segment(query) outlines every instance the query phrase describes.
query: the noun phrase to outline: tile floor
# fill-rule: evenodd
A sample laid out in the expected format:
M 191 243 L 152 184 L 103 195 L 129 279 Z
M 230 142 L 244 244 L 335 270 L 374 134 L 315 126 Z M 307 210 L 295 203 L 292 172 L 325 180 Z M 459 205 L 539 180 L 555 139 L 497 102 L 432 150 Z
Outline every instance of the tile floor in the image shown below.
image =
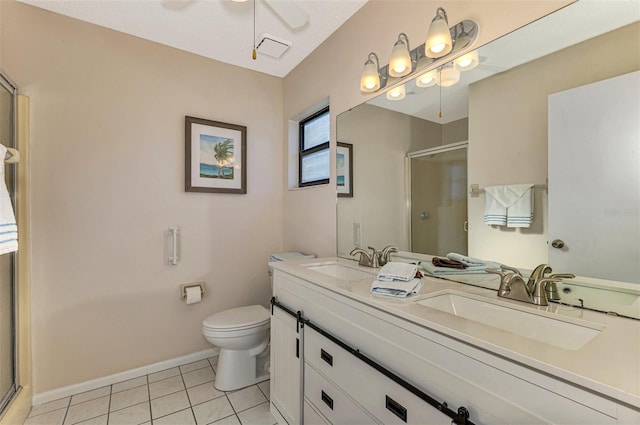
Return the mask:
M 33 407 L 24 425 L 114 425 L 137 424 L 192 425 L 216 424 L 221 425 L 274 425 L 276 421 L 269 412 L 269 381 L 231 392 L 223 392 L 215 389 L 213 383 L 217 361 L 217 356 L 115 384 Z

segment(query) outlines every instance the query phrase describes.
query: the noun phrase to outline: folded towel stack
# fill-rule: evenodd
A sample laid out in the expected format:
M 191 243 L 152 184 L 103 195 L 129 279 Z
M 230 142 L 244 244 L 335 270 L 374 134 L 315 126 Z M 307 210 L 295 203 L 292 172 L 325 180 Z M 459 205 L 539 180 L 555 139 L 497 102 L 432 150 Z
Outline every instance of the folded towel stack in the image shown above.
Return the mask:
M 4 171 L 4 159 L 7 150 L 5 146 L 0 145 L 0 254 L 4 254 L 17 251 L 18 249 L 18 241 L 17 226 L 14 212 L 9 193 L 5 184 Z
M 389 296 L 402 298 L 419 293 L 423 285 L 422 279 L 415 278 L 409 281 L 401 281 L 397 280 L 393 281 L 383 281 L 377 280 L 372 283 L 370 291 L 373 294 Z
M 315 255 L 311 254 L 308 255 L 297 252 L 286 252 L 288 253 L 271 254 L 269 257 L 269 262 L 287 261 L 294 260 L 311 259 L 315 258 Z
M 421 267 L 429 274 L 435 276 L 457 274 L 484 274 L 486 268 L 500 268 L 500 264 L 495 262 L 488 261 L 466 256 L 456 253 L 449 253 L 446 257 L 447 259 L 458 262 L 466 266 L 464 269 L 456 269 L 448 267 L 437 266 L 429 263 L 421 263 Z
M 391 262 L 382 267 L 378 274 L 377 280 L 372 283 L 370 291 L 373 294 L 404 298 L 410 295 L 419 293 L 422 286 L 422 280 L 416 265 L 412 264 L 396 262 Z

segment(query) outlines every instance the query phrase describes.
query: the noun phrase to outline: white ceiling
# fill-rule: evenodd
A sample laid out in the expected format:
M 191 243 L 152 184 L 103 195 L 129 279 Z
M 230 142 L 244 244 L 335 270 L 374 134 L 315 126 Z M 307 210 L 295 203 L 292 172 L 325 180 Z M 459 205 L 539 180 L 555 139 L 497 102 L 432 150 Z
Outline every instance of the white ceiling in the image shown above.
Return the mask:
M 256 61 L 252 59 L 253 40 L 253 0 L 242 3 L 225 0 L 19 0 L 19 1 L 57 13 L 119 31 L 230 64 L 280 77 L 285 76 L 347 20 L 365 4 L 367 0 L 275 0 L 283 4 L 292 3 L 305 11 L 309 16 L 309 23 L 296 30 L 291 29 L 263 0 L 255 0 L 256 9 L 255 32 L 256 39 L 264 32 L 293 43 L 291 47 L 279 60 L 259 53 Z

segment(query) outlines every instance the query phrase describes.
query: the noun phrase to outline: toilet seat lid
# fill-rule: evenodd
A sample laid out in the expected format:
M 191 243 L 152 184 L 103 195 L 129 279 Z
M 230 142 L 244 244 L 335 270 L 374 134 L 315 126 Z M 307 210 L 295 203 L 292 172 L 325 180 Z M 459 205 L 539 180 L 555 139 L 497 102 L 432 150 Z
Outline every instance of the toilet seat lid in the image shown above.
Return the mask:
M 269 310 L 260 305 L 253 305 L 251 306 L 239 307 L 223 311 L 212 315 L 206 318 L 203 322 L 203 326 L 208 328 L 223 329 L 234 329 L 251 327 L 262 324 L 270 320 Z

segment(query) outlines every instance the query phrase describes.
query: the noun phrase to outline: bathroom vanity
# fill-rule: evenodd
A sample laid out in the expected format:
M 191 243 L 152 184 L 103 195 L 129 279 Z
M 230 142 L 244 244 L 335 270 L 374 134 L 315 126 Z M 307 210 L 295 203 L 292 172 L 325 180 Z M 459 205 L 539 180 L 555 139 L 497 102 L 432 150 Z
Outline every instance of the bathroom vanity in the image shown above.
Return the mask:
M 274 269 L 271 332 L 271 412 L 280 424 L 464 424 L 640 424 L 640 321 L 557 304 L 543 307 L 497 298 L 495 291 L 426 276 L 420 294 L 404 299 L 370 295 L 369 290 L 378 270 L 359 266 L 353 261 L 335 258 L 272 263 Z

